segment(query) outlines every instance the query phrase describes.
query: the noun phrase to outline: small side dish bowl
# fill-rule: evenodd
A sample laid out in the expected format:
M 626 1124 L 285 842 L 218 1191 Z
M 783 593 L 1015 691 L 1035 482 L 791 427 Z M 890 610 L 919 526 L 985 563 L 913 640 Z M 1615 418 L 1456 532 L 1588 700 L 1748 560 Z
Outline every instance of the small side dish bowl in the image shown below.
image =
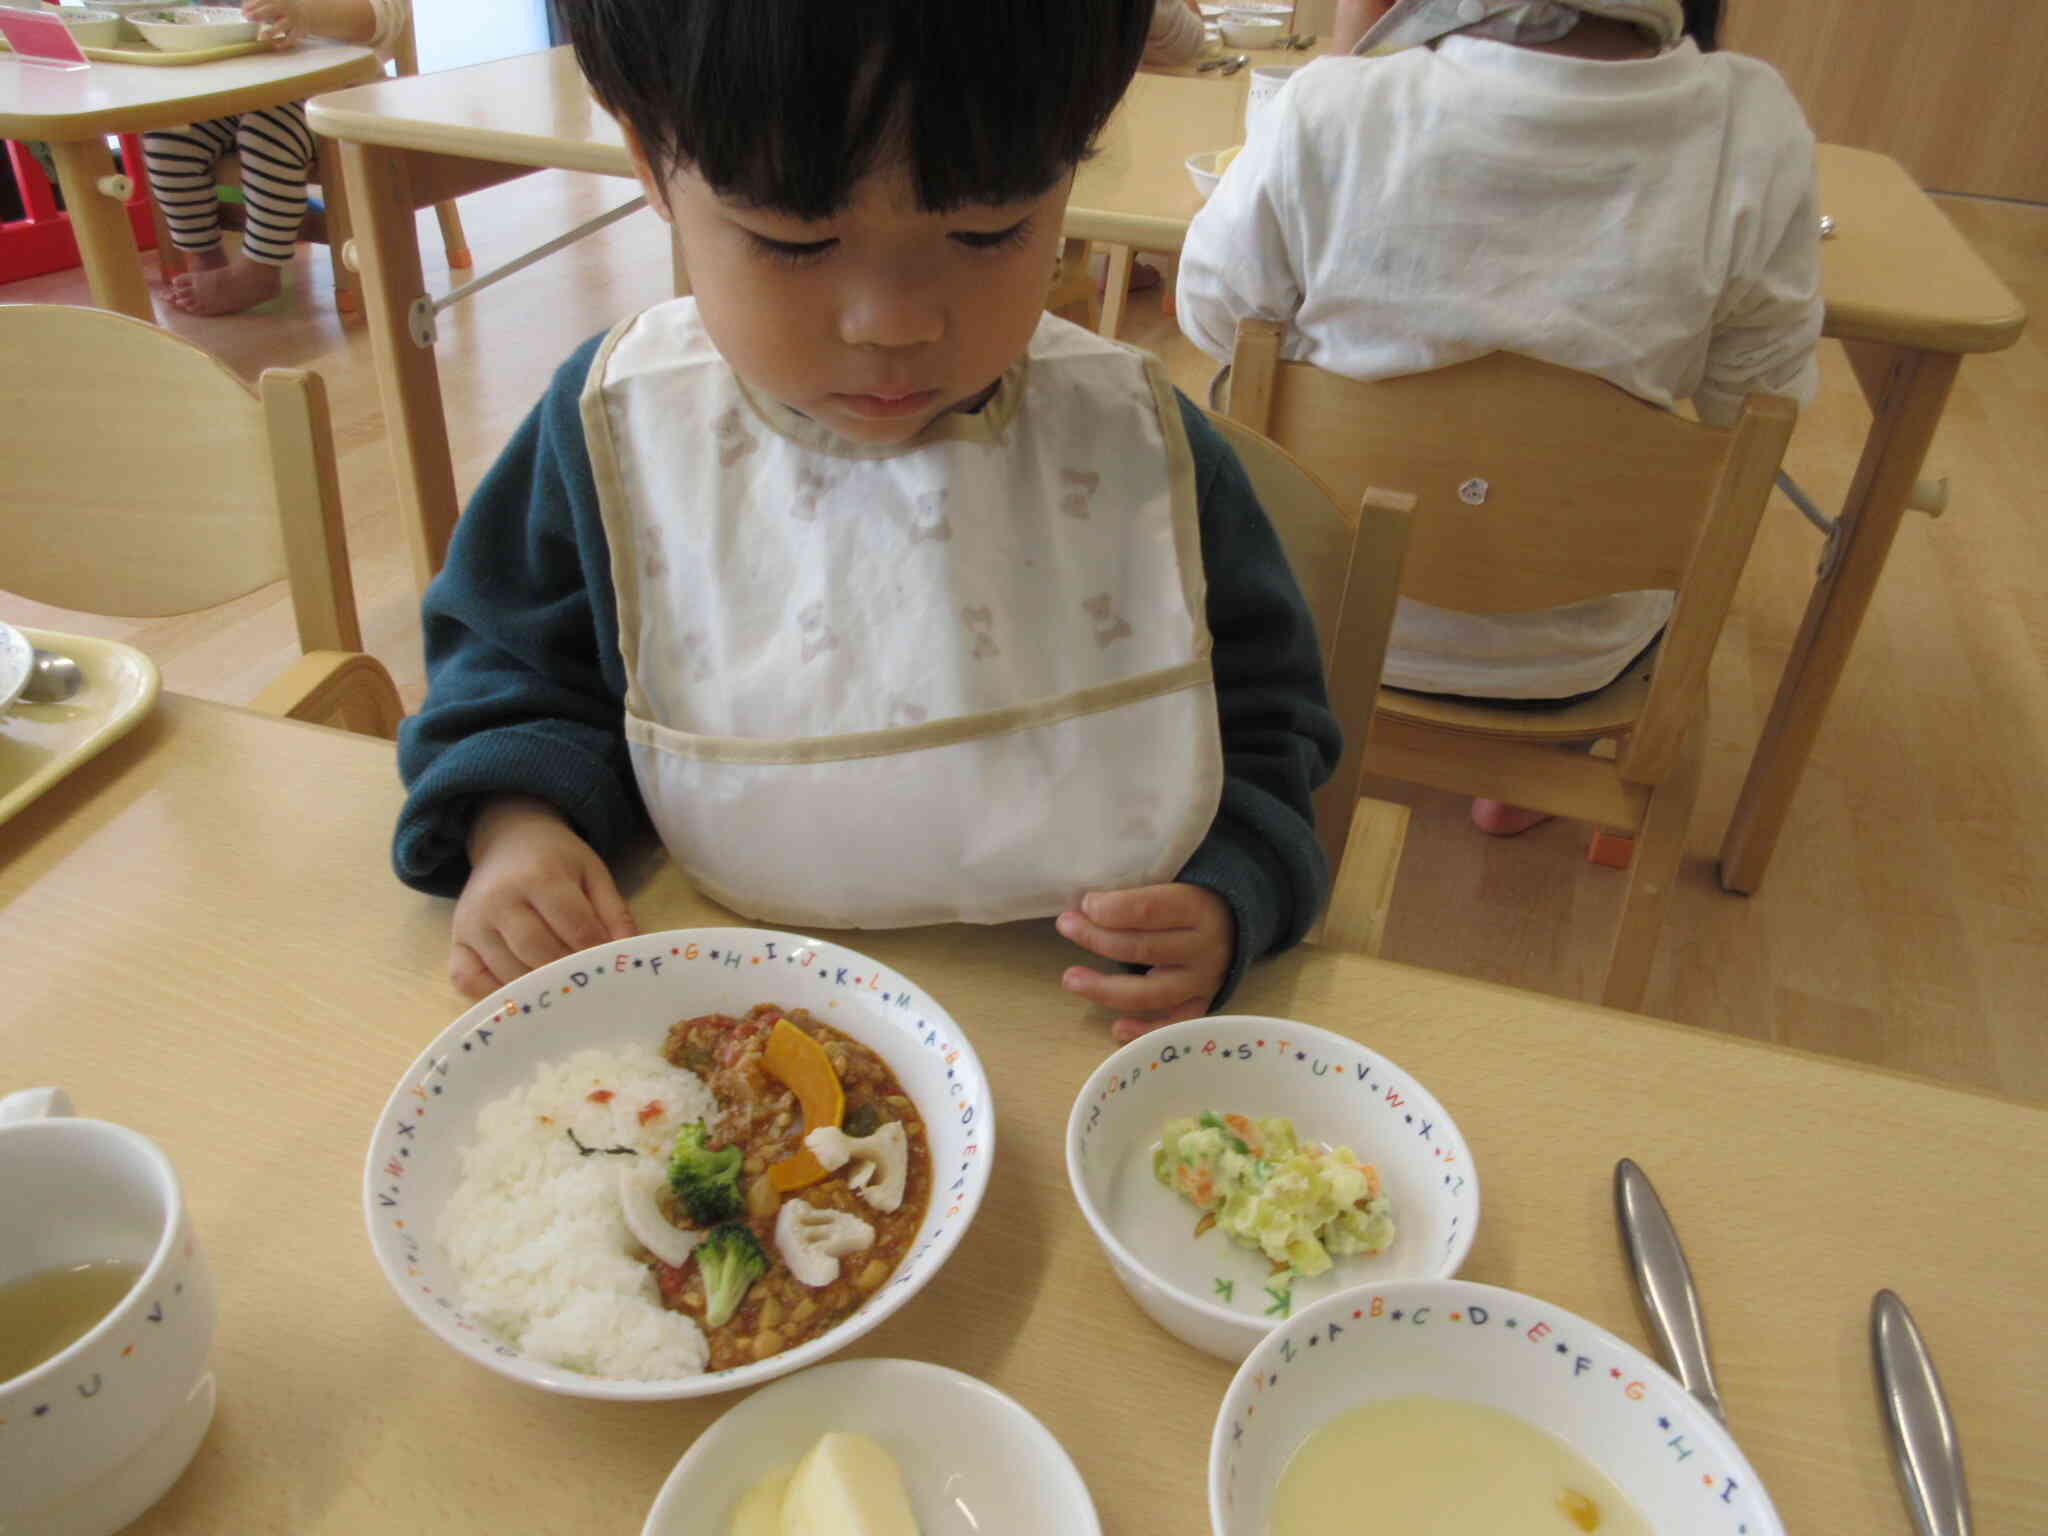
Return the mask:
M 828 1431 L 855 1431 L 875 1439 L 898 1462 L 922 1536 L 971 1536 L 996 1530 L 1100 1536 L 1101 1527 L 1088 1490 L 1065 1450 L 1032 1414 L 999 1390 L 950 1368 L 907 1359 L 875 1358 L 832 1362 L 758 1392 L 725 1413 L 696 1439 L 667 1478 L 643 1526 L 642 1536 L 729 1536 L 734 1504 L 763 1477 L 799 1458 Z
M 1224 151 L 1209 151 L 1187 156 L 1185 163 L 1190 178 L 1199 196 L 1206 202 L 1220 180 L 1221 173 L 1216 167 L 1217 160 Z
M 21 631 L 0 620 L 0 713 L 10 708 L 20 696 L 34 673 L 34 647 Z
M 258 24 L 245 18 L 237 7 L 210 5 L 190 5 L 128 12 L 126 19 L 147 43 L 164 52 L 193 51 L 253 40 L 257 36 Z
M 1212 1431 L 1208 1480 L 1212 1536 L 1267 1536 L 1281 1475 L 1306 1438 L 1338 1415 L 1373 1402 L 1416 1395 L 1466 1402 L 1505 1412 L 1556 1438 L 1604 1475 L 1654 1531 L 1710 1536 L 1784 1536 L 1784 1529 L 1757 1476 L 1725 1429 L 1666 1372 L 1636 1349 L 1584 1319 L 1526 1294 L 1477 1283 L 1445 1279 L 1389 1282 L 1326 1298 L 1282 1323 L 1246 1358 L 1226 1392 Z M 1459 1463 L 1475 1478 L 1482 1476 L 1484 1446 L 1468 1441 L 1460 1447 Z M 1373 1485 L 1374 1468 L 1360 1464 L 1355 1475 L 1362 1491 Z
M 1479 1180 L 1470 1151 L 1452 1118 L 1412 1076 L 1361 1043 L 1312 1025 L 1261 1016 L 1217 1016 L 1166 1026 L 1123 1046 L 1092 1073 L 1073 1105 L 1066 1134 L 1067 1173 L 1078 1205 L 1126 1290 L 1149 1317 L 1185 1343 L 1229 1361 L 1240 1361 L 1287 1316 L 1328 1295 L 1360 1285 L 1453 1275 L 1469 1251 L 1479 1219 Z M 1151 1161 L 1165 1120 L 1205 1112 L 1291 1119 L 1300 1142 L 1345 1146 L 1376 1169 L 1397 1233 L 1385 1253 L 1339 1257 L 1331 1269 L 1311 1279 L 1275 1274 L 1265 1256 L 1210 1230 L 1197 1238 L 1198 1210 L 1155 1177 Z
M 1223 42 L 1230 47 L 1250 49 L 1267 49 L 1275 47 L 1287 32 L 1286 23 L 1281 18 L 1267 15 L 1251 15 L 1233 12 L 1224 16 L 1218 24 Z
M 122 18 L 118 13 L 108 10 L 61 5 L 54 12 L 65 24 L 76 42 L 82 47 L 111 47 L 117 44 L 122 34 Z
M 555 1393 L 616 1401 L 673 1400 L 740 1390 L 813 1364 L 860 1337 L 909 1302 L 939 1272 L 971 1223 L 989 1183 L 995 1128 L 990 1086 L 970 1042 L 946 1011 L 912 982 L 870 958 L 836 944 L 768 930 L 734 927 L 656 932 L 577 953 L 539 968 L 476 1004 L 437 1036 L 402 1074 L 374 1128 L 364 1169 L 363 1206 L 371 1248 L 399 1299 L 436 1337 L 471 1359 L 518 1381 Z M 479 1111 L 527 1084 L 539 1069 L 588 1048 L 661 1043 L 672 1023 L 713 1012 L 741 1016 L 764 1001 L 804 1011 L 878 1053 L 909 1097 L 926 1132 L 932 1182 L 925 1215 L 899 1266 L 864 1303 L 822 1334 L 750 1364 L 681 1377 L 617 1378 L 589 1374 L 528 1356 L 464 1313 L 459 1279 L 437 1236 L 444 1209 L 460 1179 L 462 1150 L 475 1135 Z

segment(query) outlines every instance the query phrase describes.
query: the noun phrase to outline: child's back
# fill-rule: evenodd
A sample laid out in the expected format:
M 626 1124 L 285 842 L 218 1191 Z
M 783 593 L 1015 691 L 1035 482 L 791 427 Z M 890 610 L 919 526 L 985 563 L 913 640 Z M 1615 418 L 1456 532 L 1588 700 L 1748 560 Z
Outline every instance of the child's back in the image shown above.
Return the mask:
M 1289 323 L 1284 355 L 1364 380 L 1420 372 L 1503 349 L 1588 372 L 1668 408 L 1689 399 L 1707 421 L 1730 421 L 1751 391 L 1811 399 L 1821 314 L 1811 134 L 1787 89 L 1767 64 L 1731 54 L 1702 54 L 1689 39 L 1647 57 L 1614 62 L 1453 34 L 1387 57 L 1321 60 L 1292 79 L 1195 222 L 1182 258 L 1178 309 L 1184 331 L 1213 356 L 1227 360 L 1237 319 L 1250 315 Z M 1404 603 L 1388 658 L 1388 683 L 1433 692 L 1504 698 L 1555 699 L 1603 687 L 1653 638 L 1669 613 L 1669 594 L 1627 594 L 1541 615 L 1478 619 Z

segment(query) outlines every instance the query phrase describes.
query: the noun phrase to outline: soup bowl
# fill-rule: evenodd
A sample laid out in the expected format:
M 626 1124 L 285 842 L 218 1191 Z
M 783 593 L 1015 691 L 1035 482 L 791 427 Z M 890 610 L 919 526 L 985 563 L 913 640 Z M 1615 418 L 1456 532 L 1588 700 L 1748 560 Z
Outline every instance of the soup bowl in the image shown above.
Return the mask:
M 955 1021 L 914 983 L 864 955 L 832 943 L 770 930 L 734 927 L 675 930 L 627 939 L 542 966 L 476 1004 L 439 1034 L 403 1072 L 374 1128 L 365 1165 L 362 1202 L 372 1251 L 400 1300 L 437 1338 L 485 1367 L 543 1390 L 587 1398 L 634 1401 L 688 1398 L 747 1388 L 824 1359 L 903 1307 L 938 1274 L 973 1219 L 988 1185 L 996 1129 L 989 1085 L 974 1050 Z M 587 1049 L 661 1043 L 672 1023 L 709 1013 L 742 1015 L 764 1001 L 808 1013 L 876 1052 L 898 1080 L 924 1126 L 932 1182 L 924 1217 L 900 1264 L 857 1309 L 814 1338 L 749 1364 L 691 1375 L 601 1376 L 554 1364 L 521 1350 L 474 1315 L 439 1229 L 481 1110 L 528 1084 L 538 1071 Z
M 1471 1246 L 1479 1216 L 1479 1182 L 1470 1151 L 1450 1116 L 1413 1076 L 1356 1040 L 1297 1021 L 1254 1016 L 1216 1016 L 1169 1025 L 1141 1036 L 1107 1058 L 1085 1083 L 1070 1112 L 1066 1143 L 1067 1170 L 1077 1203 L 1126 1291 L 1148 1316 L 1183 1342 L 1232 1362 L 1239 1361 L 1291 1313 L 1354 1285 L 1454 1274 Z M 1165 1120 L 1207 1112 L 1290 1118 L 1300 1141 L 1344 1146 L 1376 1169 L 1395 1224 L 1395 1240 L 1381 1254 L 1340 1256 L 1328 1271 L 1313 1277 L 1276 1276 L 1265 1256 L 1212 1230 L 1198 1234 L 1198 1209 L 1155 1177 L 1152 1161 Z
M 1349 1410 L 1379 1401 L 1422 1396 L 1475 1404 L 1514 1416 L 1557 1439 L 1607 1478 L 1653 1531 L 1705 1536 L 1783 1536 L 1783 1528 L 1759 1480 L 1726 1430 L 1664 1370 L 1626 1342 L 1563 1309 L 1516 1291 L 1454 1279 L 1391 1281 L 1328 1297 L 1279 1324 L 1244 1360 L 1224 1397 L 1211 1434 L 1208 1482 L 1212 1536 L 1290 1536 L 1273 1521 L 1276 1490 L 1291 1458 L 1312 1432 Z M 1464 1476 L 1479 1477 L 1486 1448 L 1469 1439 L 1459 1447 Z M 1369 1501 L 1374 1474 L 1368 1458 L 1354 1467 L 1361 1498 Z
M 254 40 L 258 31 L 257 23 L 245 19 L 237 7 L 216 5 L 183 5 L 127 12 L 124 19 L 152 46 L 166 52 L 194 51 Z

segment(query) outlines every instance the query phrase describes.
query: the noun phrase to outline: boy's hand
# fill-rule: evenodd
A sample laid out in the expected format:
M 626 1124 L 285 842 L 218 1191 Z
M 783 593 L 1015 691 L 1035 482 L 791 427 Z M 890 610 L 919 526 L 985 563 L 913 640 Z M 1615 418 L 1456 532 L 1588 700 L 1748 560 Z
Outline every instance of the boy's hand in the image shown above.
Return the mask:
M 242 0 L 241 13 L 245 19 L 257 23 L 259 40 L 267 42 L 274 48 L 285 48 L 308 33 L 300 0 Z
M 468 840 L 472 871 L 454 910 L 449 975 L 457 989 L 476 1000 L 539 966 L 584 948 L 635 935 L 638 929 L 604 862 L 545 802 L 525 796 L 506 796 L 488 802 L 475 818 Z
M 1226 903 L 1212 891 L 1183 882 L 1115 891 L 1091 892 L 1056 920 L 1056 928 L 1065 938 L 1106 959 L 1150 967 L 1144 974 L 1106 974 L 1084 966 L 1070 967 L 1062 976 L 1063 987 L 1119 1014 L 1112 1027 L 1115 1037 L 1124 1043 L 1153 1028 L 1204 1014 L 1226 975 L 1234 941 L 1234 921 Z

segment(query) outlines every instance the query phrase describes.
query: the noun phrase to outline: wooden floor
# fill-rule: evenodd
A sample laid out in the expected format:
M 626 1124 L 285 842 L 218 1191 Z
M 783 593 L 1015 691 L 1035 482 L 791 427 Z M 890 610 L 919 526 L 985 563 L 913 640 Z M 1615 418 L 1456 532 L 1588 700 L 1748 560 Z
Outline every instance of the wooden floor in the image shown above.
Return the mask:
M 1645 1010 L 1661 1016 L 2036 1099 L 2048 1099 L 2048 536 L 2042 526 L 2048 460 L 2048 208 L 1949 198 L 1943 205 L 2037 319 L 2015 349 L 1966 361 L 1927 468 L 1952 482 L 1949 510 L 1939 521 L 1909 513 L 1762 891 L 1748 899 L 1720 892 L 1710 863 L 1805 600 L 1820 539 L 1787 502 L 1774 500 L 1713 672 L 1710 768 Z M 1393 958 L 1546 991 L 1593 996 L 1618 906 L 1619 876 L 1584 861 L 1585 830 L 1556 822 L 1510 842 L 1476 834 L 1453 798 L 1388 783 L 1373 788 L 1416 807 L 1385 951 Z M 622 314 L 667 295 L 670 265 L 662 226 L 644 212 L 444 313 L 439 351 L 459 485 L 466 495 L 569 348 Z M 369 640 L 415 704 L 422 686 L 415 593 L 400 536 L 366 334 L 335 320 L 326 250 L 301 249 L 292 290 L 266 315 L 168 321 L 248 373 L 270 365 L 317 366 L 330 385 L 357 586 Z M 268 591 L 202 619 L 118 625 L 5 600 L 14 621 L 126 637 L 152 651 L 172 689 L 240 703 L 285 664 L 295 648 L 281 592 Z M 488 266 L 626 199 L 625 183 L 548 172 L 462 201 L 472 250 Z M 1787 466 L 1826 505 L 1847 489 L 1867 416 L 1845 360 L 1827 344 L 1822 397 L 1801 422 Z M 1125 337 L 1163 352 L 1181 386 L 1198 395 L 1208 367 L 1144 294 L 1126 320 Z M 75 271 L 0 288 L 0 301 L 85 302 Z M 445 288 L 438 235 L 429 216 L 421 231 L 431 288 Z M 1742 1084 L 1700 1083 L 1702 1106 Z

